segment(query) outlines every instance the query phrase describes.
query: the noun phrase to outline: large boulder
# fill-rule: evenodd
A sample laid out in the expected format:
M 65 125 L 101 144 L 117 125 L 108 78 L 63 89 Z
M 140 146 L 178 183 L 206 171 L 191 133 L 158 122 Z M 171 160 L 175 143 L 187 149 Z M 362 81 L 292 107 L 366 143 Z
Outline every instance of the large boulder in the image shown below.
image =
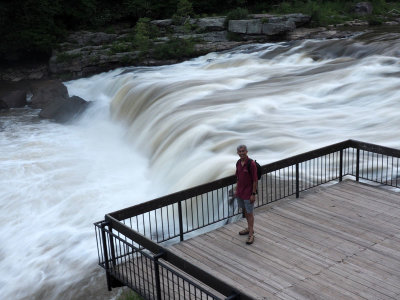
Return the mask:
M 31 99 L 31 106 L 34 108 L 42 108 L 46 107 L 48 103 L 52 102 L 55 99 L 60 99 L 58 98 L 67 99 L 69 98 L 67 87 L 59 80 L 45 80 L 47 81 L 42 81 L 32 84 L 32 93 L 33 95 Z
M 24 107 L 27 103 L 26 99 L 27 95 L 26 91 L 22 90 L 14 90 L 0 97 L 0 101 L 3 103 L 0 107 L 5 108 L 15 108 Z
M 262 35 L 271 36 L 282 35 L 294 30 L 296 27 L 294 20 L 292 18 L 284 17 L 275 17 L 268 19 L 261 19 L 239 20 L 230 20 L 228 30 L 231 32 L 246 35 Z
M 52 119 L 57 122 L 61 123 L 65 123 L 78 116 L 87 108 L 89 103 L 83 99 L 77 96 L 74 96 L 69 98 L 57 97 L 55 98 L 43 108 L 39 114 L 40 117 L 48 119 Z

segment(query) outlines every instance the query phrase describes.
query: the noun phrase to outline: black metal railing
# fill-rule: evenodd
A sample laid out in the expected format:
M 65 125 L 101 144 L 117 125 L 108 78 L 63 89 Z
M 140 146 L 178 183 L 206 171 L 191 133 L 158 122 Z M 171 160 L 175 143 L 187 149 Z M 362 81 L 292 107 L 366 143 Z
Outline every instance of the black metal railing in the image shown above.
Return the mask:
M 239 292 L 235 288 L 204 271 L 168 250 L 163 244 L 180 241 L 196 233 L 210 230 L 228 222 L 236 220 L 242 213 L 234 200 L 235 176 L 231 176 L 216 181 L 195 187 L 105 215 L 105 221 L 95 223 L 99 257 L 99 263 L 106 271 L 109 289 L 123 284 L 129 286 L 147 299 L 174 299 L 174 295 L 180 299 L 234 299 L 240 295 L 240 299 L 251 299 L 251 297 Z M 352 140 L 342 142 L 301 154 L 262 166 L 262 176 L 258 184 L 258 198 L 255 206 L 259 207 L 290 196 L 299 197 L 301 192 L 329 182 L 341 181 L 346 175 L 358 180 L 362 179 L 396 187 L 400 186 L 399 169 L 400 150 Z

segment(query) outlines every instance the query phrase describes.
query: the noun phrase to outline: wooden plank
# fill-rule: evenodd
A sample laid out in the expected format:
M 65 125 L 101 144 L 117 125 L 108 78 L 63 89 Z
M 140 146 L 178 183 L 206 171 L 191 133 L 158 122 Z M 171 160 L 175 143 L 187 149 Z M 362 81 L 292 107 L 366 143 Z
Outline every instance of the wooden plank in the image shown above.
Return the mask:
M 239 236 L 237 232 L 246 226 L 245 218 L 174 245 L 168 246 L 170 250 L 256 299 L 400 299 L 400 194 L 347 180 L 328 187 L 320 187 L 302 193 L 299 199 L 291 198 L 282 200 L 256 210 L 255 217 L 255 241 L 253 245 L 245 245 L 246 236 Z M 162 289 L 171 294 L 177 292 L 173 278 L 167 276 L 168 281 L 163 282 Z M 196 294 L 186 288 L 179 292 L 184 299 L 188 299 Z M 145 272 L 141 269 L 135 272 Z M 143 287 L 147 282 L 142 282 Z

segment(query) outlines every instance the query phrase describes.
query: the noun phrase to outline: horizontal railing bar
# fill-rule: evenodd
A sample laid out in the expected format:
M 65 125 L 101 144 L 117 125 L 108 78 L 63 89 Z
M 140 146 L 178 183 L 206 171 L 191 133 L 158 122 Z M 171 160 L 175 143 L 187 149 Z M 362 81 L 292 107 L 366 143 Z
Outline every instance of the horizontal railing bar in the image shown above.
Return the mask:
M 267 173 L 271 172 L 294 165 L 297 163 L 301 163 L 309 160 L 339 151 L 343 149 L 348 148 L 351 143 L 351 140 L 347 140 L 342 142 L 341 142 L 327 146 L 314 150 L 300 154 L 278 161 L 268 164 L 262 167 L 264 172 L 262 173 Z
M 398 149 L 391 148 L 374 144 L 363 142 L 355 140 L 348 140 L 350 141 L 350 145 L 348 146 L 358 149 L 362 150 L 381 154 L 400 158 L 400 150 Z
M 179 202 L 179 201 L 188 199 L 215 190 L 219 188 L 228 186 L 232 184 L 236 183 L 236 176 L 230 176 L 215 181 L 198 186 L 171 194 L 157 198 L 153 200 L 135 205 L 121 210 L 110 213 L 109 215 L 113 216 L 116 220 L 121 220 L 138 215 L 157 209 Z
M 168 195 L 146 202 L 117 211 L 108 214 L 118 220 L 121 220 L 138 215 L 179 202 L 179 201 L 184 200 L 221 188 L 223 188 L 232 184 L 236 183 L 236 176 L 232 175 L 218 180 Z M 324 147 L 304 153 L 272 163 L 262 166 L 263 174 L 271 172 L 318 157 L 339 151 L 350 146 L 352 140 L 348 140 L 339 143 Z

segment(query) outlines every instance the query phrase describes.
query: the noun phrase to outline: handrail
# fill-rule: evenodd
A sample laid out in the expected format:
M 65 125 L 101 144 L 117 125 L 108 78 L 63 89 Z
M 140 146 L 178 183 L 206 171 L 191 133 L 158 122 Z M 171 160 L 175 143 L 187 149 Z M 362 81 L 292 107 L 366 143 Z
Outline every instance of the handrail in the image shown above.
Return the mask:
M 148 202 L 142 203 L 123 209 L 108 214 L 116 219 L 120 220 L 147 212 L 172 204 L 176 203 L 183 199 L 187 199 L 228 185 L 236 183 L 236 177 L 233 175 L 181 191 L 154 199 Z M 354 145 L 355 141 L 351 140 L 348 140 L 300 154 L 284 159 L 268 164 L 262 166 L 263 174 L 270 172 L 302 162 L 327 154 L 347 148 L 350 146 Z

